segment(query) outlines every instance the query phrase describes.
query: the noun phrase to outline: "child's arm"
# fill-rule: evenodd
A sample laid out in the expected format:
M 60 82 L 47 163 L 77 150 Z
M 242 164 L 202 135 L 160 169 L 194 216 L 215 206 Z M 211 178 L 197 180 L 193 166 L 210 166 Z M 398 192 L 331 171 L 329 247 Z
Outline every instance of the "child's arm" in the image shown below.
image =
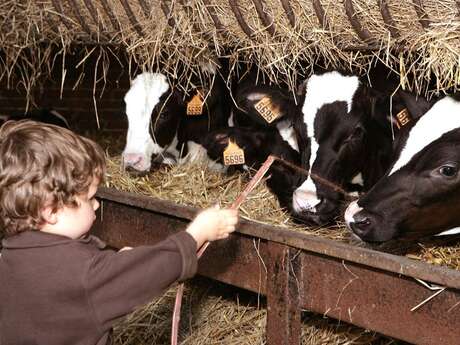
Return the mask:
M 223 239 L 229 236 L 229 233 L 233 232 L 238 221 L 238 211 L 231 209 L 221 209 L 217 206 L 215 207 L 206 209 L 197 215 L 194 220 L 190 223 L 186 230 L 195 240 L 197 243 L 197 248 L 200 248 L 205 242 L 218 240 L 219 239 Z
M 197 260 L 196 251 L 205 242 L 227 237 L 230 232 L 234 231 L 238 219 L 236 210 L 221 210 L 217 208 L 211 208 L 200 212 L 189 225 L 186 232 L 181 231 L 152 246 L 141 246 L 129 250 L 125 248 L 121 252 L 101 251 L 96 252 L 89 266 L 85 283 L 88 297 L 96 315 L 96 319 L 101 323 L 103 328 L 111 326 L 115 319 L 132 311 L 135 307 L 146 303 L 166 289 L 169 285 L 178 280 L 187 279 L 195 274 L 197 267 Z

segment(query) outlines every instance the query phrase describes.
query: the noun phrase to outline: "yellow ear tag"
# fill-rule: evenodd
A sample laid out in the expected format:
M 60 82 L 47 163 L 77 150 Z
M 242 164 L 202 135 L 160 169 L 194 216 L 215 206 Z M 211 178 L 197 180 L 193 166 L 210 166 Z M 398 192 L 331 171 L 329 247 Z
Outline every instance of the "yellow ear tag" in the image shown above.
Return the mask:
M 203 99 L 201 94 L 197 89 L 197 92 L 187 104 L 187 110 L 186 114 L 189 115 L 201 115 L 203 111 Z
M 229 165 L 235 165 L 244 164 L 245 162 L 244 150 L 239 147 L 236 143 L 233 143 L 230 139 L 228 145 L 226 148 L 223 153 L 223 155 L 224 165 L 228 166 Z
M 280 116 L 280 110 L 271 103 L 271 99 L 268 97 L 263 97 L 259 102 L 255 104 L 255 108 L 259 113 L 266 121 L 267 123 L 271 123 L 272 122 Z
M 400 129 L 411 121 L 411 117 L 407 109 L 405 108 L 396 115 L 396 125 L 398 129 Z

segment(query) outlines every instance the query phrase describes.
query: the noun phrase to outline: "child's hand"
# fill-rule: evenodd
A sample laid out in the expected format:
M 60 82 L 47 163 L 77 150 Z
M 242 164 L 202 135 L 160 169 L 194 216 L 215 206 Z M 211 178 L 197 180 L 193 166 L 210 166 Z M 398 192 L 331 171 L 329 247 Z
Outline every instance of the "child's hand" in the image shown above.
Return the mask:
M 197 247 L 199 248 L 206 242 L 225 238 L 229 236 L 229 233 L 233 232 L 238 221 L 238 211 L 231 209 L 220 209 L 218 205 L 215 207 L 209 208 L 199 213 L 189 225 L 186 231 L 193 236 L 197 243 Z

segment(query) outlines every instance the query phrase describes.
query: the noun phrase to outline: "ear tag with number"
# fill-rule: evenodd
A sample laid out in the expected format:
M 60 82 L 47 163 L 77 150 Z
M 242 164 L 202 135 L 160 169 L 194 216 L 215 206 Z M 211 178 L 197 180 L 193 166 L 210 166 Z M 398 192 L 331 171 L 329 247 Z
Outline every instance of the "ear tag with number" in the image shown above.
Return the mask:
M 396 125 L 398 129 L 400 129 L 411 121 L 411 117 L 407 109 L 405 108 L 396 115 Z
M 203 111 L 203 99 L 201 94 L 197 89 L 197 92 L 187 104 L 187 110 L 186 114 L 189 115 L 201 115 Z
M 254 105 L 255 108 L 259 113 L 267 122 L 267 123 L 271 123 L 272 122 L 280 116 L 280 110 L 272 104 L 271 99 L 268 97 L 263 97 L 261 100 Z
M 235 165 L 244 164 L 245 162 L 244 150 L 239 147 L 236 143 L 233 143 L 230 139 L 228 145 L 226 148 L 223 153 L 223 155 L 224 165 L 228 166 L 229 165 Z

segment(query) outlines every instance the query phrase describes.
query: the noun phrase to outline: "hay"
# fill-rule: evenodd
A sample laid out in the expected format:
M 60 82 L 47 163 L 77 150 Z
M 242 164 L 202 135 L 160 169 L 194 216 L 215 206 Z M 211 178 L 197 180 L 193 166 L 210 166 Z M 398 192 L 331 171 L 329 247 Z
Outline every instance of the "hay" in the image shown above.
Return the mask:
M 396 1 L 346 0 L 342 2 L 331 0 L 282 0 L 231 0 L 178 0 L 166 1 L 128 0 L 112 1 L 69 0 L 17 1 L 9 0 L 0 4 L 0 45 L 4 54 L 0 65 L 4 66 L 2 76 L 10 78 L 12 66 L 20 66 L 22 82 L 28 82 L 26 89 L 32 87 L 35 79 L 47 73 L 56 57 L 49 54 L 50 46 L 63 56 L 72 51 L 72 45 L 79 44 L 85 46 L 85 57 L 95 45 L 105 51 L 117 47 L 143 69 L 162 70 L 170 76 L 179 78 L 182 86 L 188 87 L 190 75 L 199 73 L 198 64 L 202 62 L 214 63 L 215 57 L 229 57 L 236 73 L 236 63 L 243 62 L 257 65 L 273 81 L 284 81 L 293 89 L 298 81 L 310 75 L 313 64 L 318 62 L 325 66 L 364 73 L 374 61 L 380 60 L 400 74 L 402 87 L 421 93 L 432 91 L 458 90 L 460 47 L 459 14 L 455 0 L 419 1 Z M 186 70 L 177 68 L 181 64 Z
M 265 343 L 266 307 L 258 307 L 254 301 L 248 300 L 248 296 L 240 295 L 217 283 L 209 286 L 209 281 L 196 278 L 186 284 L 179 333 L 179 340 L 181 345 L 260 345 Z M 160 297 L 147 305 L 131 314 L 117 325 L 114 332 L 114 345 L 164 344 L 168 344 L 171 330 L 171 320 L 176 288 L 173 287 Z M 391 344 L 395 342 L 390 339 L 354 326 L 353 326 L 316 315 L 307 314 L 302 325 L 302 345 L 340 345 Z
M 148 175 L 141 177 L 133 177 L 121 169 L 121 161 L 119 156 L 108 157 L 106 186 L 121 190 L 171 201 L 183 205 L 205 208 L 217 203 L 224 207 L 229 207 L 242 191 L 249 180 L 249 173 L 235 174 L 230 176 L 210 170 L 203 164 L 189 164 L 170 166 L 163 166 Z M 276 197 L 268 189 L 265 183 L 261 183 L 254 189 L 240 208 L 240 217 L 261 223 L 279 226 L 288 230 L 299 231 L 312 235 L 343 242 L 350 242 L 349 232 L 342 221 L 337 221 L 335 226 L 313 228 L 295 223 L 291 218 L 288 212 L 280 207 Z M 433 242 L 411 244 L 408 248 L 402 248 L 405 255 L 409 258 L 455 269 L 460 270 L 460 243 L 440 244 L 441 240 Z M 400 254 L 399 241 L 395 241 L 396 246 L 374 248 Z M 367 246 L 363 242 L 358 245 Z
M 229 207 L 242 191 L 249 180 L 249 173 L 238 173 L 230 176 L 210 170 L 205 164 L 188 164 L 169 166 L 163 166 L 148 175 L 141 177 L 134 177 L 121 170 L 120 157 L 109 157 L 108 162 L 108 168 L 106 186 L 121 190 L 172 201 L 179 204 L 203 208 L 211 206 L 217 203 L 224 207 Z M 288 212 L 280 207 L 277 199 L 268 189 L 264 181 L 253 190 L 240 207 L 240 217 L 261 223 L 279 226 L 291 230 L 303 232 L 332 239 L 341 240 L 347 238 L 347 232 L 343 224 L 326 228 L 307 228 L 292 221 Z

